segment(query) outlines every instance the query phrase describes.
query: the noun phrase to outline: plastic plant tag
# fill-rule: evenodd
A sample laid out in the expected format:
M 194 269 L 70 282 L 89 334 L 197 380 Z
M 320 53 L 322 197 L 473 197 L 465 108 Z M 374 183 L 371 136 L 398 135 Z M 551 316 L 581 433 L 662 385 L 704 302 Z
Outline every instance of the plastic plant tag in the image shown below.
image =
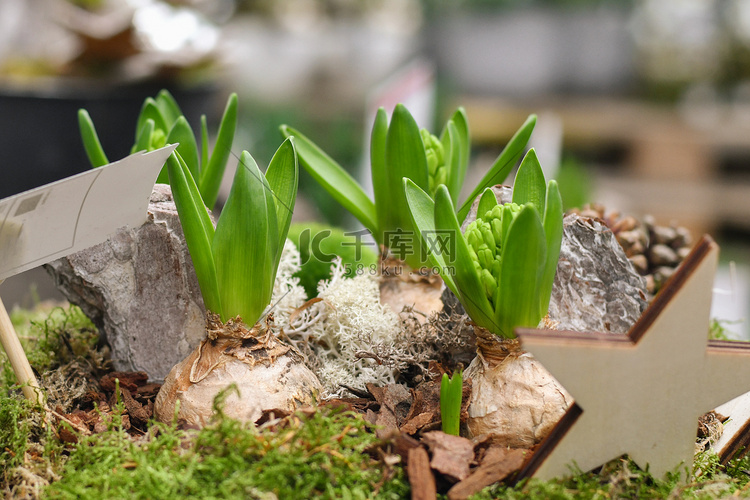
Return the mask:
M 99 243 L 120 227 L 141 225 L 146 219 L 148 202 L 155 180 L 166 160 L 177 145 L 170 145 L 147 153 L 136 153 L 116 162 L 85 172 L 0 200 L 0 281 L 6 278 Z

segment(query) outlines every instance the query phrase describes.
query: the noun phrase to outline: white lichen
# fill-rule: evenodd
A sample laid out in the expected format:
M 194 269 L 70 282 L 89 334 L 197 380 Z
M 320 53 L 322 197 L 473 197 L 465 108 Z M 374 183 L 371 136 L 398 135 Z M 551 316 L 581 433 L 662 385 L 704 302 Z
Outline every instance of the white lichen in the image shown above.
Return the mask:
M 293 242 L 287 239 L 283 248 L 275 280 L 271 302 L 269 308 L 274 317 L 275 329 L 277 335 L 282 329 L 286 331 L 290 330 L 289 319 L 293 312 L 303 305 L 307 299 L 304 288 L 299 284 L 300 280 L 293 275 L 300 270 L 300 254 Z
M 379 385 L 394 383 L 399 372 L 410 364 L 423 362 L 429 357 L 425 344 L 409 334 L 407 325 L 413 323 L 403 319 L 390 308 L 380 303 L 380 289 L 376 277 L 367 273 L 353 278 L 346 278 L 344 267 L 339 258 L 333 262 L 331 279 L 319 282 L 317 299 L 308 301 L 298 279 L 293 276 L 300 269 L 300 255 L 293 243 L 287 240 L 282 255 L 274 287 L 272 306 L 276 334 L 292 344 L 306 356 L 308 366 L 316 372 L 324 387 L 323 397 L 343 396 L 347 387 L 364 390 L 367 383 Z

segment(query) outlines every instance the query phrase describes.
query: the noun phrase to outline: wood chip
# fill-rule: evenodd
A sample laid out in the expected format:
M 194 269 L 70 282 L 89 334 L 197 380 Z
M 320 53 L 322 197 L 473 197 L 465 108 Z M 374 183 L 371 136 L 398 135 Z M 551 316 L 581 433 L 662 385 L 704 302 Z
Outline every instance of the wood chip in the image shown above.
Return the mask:
M 407 471 L 411 489 L 411 496 L 412 500 L 436 500 L 437 494 L 435 479 L 431 471 L 429 457 L 425 449 L 421 447 L 417 447 L 409 450 L 408 455 L 408 466 Z
M 139 371 L 141 372 L 113 372 L 103 376 L 100 380 L 101 389 L 107 392 L 114 392 L 115 388 L 115 379 L 119 380 L 119 384 L 120 388 L 126 388 L 132 393 L 137 391 L 138 387 L 145 385 L 148 380 L 148 376 L 145 372 Z
M 486 487 L 501 481 L 521 468 L 526 458 L 528 450 L 518 449 L 505 449 L 503 453 L 497 448 L 492 448 L 486 455 L 485 462 L 473 472 L 470 476 L 456 484 L 448 491 L 448 496 L 449 500 L 463 500 L 468 498 Z M 492 457 L 492 461 L 487 460 Z
M 428 445 L 432 454 L 431 467 L 453 481 L 459 481 L 464 479 L 470 475 L 470 465 L 474 457 L 474 444 L 471 440 L 458 436 L 449 435 L 441 431 L 432 431 L 424 434 L 422 438 L 422 442 Z

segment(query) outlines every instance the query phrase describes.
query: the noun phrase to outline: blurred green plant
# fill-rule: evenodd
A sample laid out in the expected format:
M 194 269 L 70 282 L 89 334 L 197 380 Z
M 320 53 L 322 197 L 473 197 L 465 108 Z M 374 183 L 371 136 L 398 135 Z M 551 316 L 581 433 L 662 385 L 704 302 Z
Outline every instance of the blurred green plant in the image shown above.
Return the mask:
M 376 270 L 378 255 L 357 238 L 357 234 L 348 233 L 340 228 L 332 227 L 317 223 L 299 223 L 290 225 L 288 237 L 295 245 L 299 251 L 301 264 L 300 269 L 294 276 L 300 278 L 300 282 L 309 298 L 316 296 L 318 283 L 331 277 L 331 263 L 335 257 L 339 256 L 346 271 L 345 276 L 349 278 L 354 277 L 357 273 L 368 272 L 372 269 Z
M 458 436 L 460 428 L 460 416 L 462 400 L 463 378 L 463 369 L 454 373 L 453 377 L 449 377 L 447 373 L 443 374 L 441 382 L 440 399 L 440 407 L 442 431 L 445 433 Z
M 180 143 L 176 150 L 182 158 L 196 182 L 199 191 L 206 206 L 212 209 L 216 202 L 220 185 L 230 156 L 236 128 L 238 100 L 236 94 L 230 94 L 219 126 L 213 151 L 209 155 L 208 148 L 209 143 L 206 116 L 201 115 L 201 145 L 200 150 L 194 133 L 173 96 L 166 90 L 161 90 L 156 98 L 147 98 L 143 103 L 136 125 L 135 143 L 131 149 L 131 154 L 140 151 L 152 151 L 168 144 Z M 85 149 L 93 169 L 110 163 L 100 142 L 92 120 L 85 108 L 78 111 L 78 122 Z M 157 183 L 169 183 L 166 165 L 157 178 Z
M 520 165 L 514 182 L 512 203 L 499 206 L 493 191 L 488 188 L 483 191 L 478 206 L 477 219 L 468 225 L 464 235 L 461 230 L 448 189 L 444 186 L 439 186 L 434 200 L 410 179 L 403 179 L 405 191 L 415 226 L 423 239 L 436 236 L 446 238 L 441 244 L 427 244 L 433 267 L 439 271 L 446 285 L 458 298 L 471 318 L 475 323 L 504 338 L 513 338 L 515 327 L 535 327 L 547 313 L 562 239 L 563 223 L 562 201 L 555 181 L 546 182 L 536 154 L 532 148 Z
M 578 207 L 582 207 L 592 202 L 592 190 L 591 174 L 585 167 L 582 162 L 572 157 L 565 157 L 562 161 L 556 176 L 561 196 L 564 202 L 563 209 L 567 211 L 572 208 Z
M 252 156 L 246 151 L 242 152 L 226 204 L 223 208 L 215 229 L 190 169 L 177 150 L 170 156 L 167 165 L 174 198 L 206 308 L 219 315 L 225 321 L 239 315 L 247 325 L 252 326 L 259 319 L 271 300 L 276 274 L 291 220 L 298 186 L 298 163 L 294 140 L 290 138 L 283 142 L 270 162 L 265 175 L 261 172 Z
M 418 187 L 432 196 L 441 184 L 446 186 L 452 200 L 457 200 L 465 179 L 470 156 L 470 139 L 468 121 L 464 109 L 460 107 L 446 123 L 439 138 L 419 128 L 413 117 L 402 104 L 395 107 L 389 124 L 386 111 L 382 108 L 378 109 L 371 133 L 370 152 L 371 174 L 375 201 L 370 199 L 353 177 L 314 143 L 296 130 L 286 125 L 280 126 L 284 137 L 296 137 L 301 164 L 341 205 L 352 213 L 372 234 L 377 244 L 396 250 L 395 238 L 400 238 L 398 256 L 413 268 L 418 268 L 428 263 L 427 254 L 421 247 L 421 239 L 416 237 L 402 185 L 403 177 L 412 180 Z M 532 114 L 511 139 L 492 166 L 464 203 L 459 206 L 452 202 L 461 220 L 466 217 L 475 196 L 485 188 L 503 181 L 522 154 L 536 122 L 536 117 Z

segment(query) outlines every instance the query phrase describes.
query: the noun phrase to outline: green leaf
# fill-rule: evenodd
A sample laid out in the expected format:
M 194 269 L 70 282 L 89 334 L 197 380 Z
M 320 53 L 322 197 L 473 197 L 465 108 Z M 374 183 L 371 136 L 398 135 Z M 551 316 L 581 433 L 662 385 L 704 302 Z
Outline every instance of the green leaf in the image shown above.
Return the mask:
M 156 103 L 154 99 L 149 97 L 145 99 L 138 117 L 136 128 L 136 141 L 142 128 L 147 120 L 149 119 L 153 120 L 156 129 L 160 129 L 166 134 L 169 129 L 170 128 Z
M 520 165 L 513 186 L 512 202 L 521 205 L 528 203 L 533 203 L 541 215 L 545 212 L 546 182 L 542 169 L 534 149 L 532 148 L 527 153 Z
M 271 299 L 273 283 L 275 254 L 278 238 L 276 222 L 276 210 L 268 183 L 250 154 L 243 152 L 233 181 L 229 196 L 218 221 L 212 247 L 216 265 L 223 320 L 239 315 L 248 326 L 252 326 L 259 318 Z
M 443 239 L 446 235 L 450 238 L 450 234 L 438 234 L 435 225 L 435 204 L 431 197 L 411 180 L 404 178 L 403 184 L 407 201 L 415 230 L 422 243 L 422 247 L 427 253 L 433 267 L 437 268 L 447 287 L 458 297 L 459 293 L 454 280 L 453 275 L 447 265 L 443 252 L 445 244 L 449 244 L 453 242 Z M 433 241 L 426 241 L 432 236 Z
M 459 292 L 458 297 L 468 314 L 475 323 L 493 332 L 498 333 L 498 327 L 493 318 L 494 314 L 468 249 L 468 245 L 460 229 L 447 186 L 441 185 L 436 192 L 435 201 L 435 226 L 438 233 L 450 236 L 452 244 L 446 245 L 444 255 L 448 268 L 447 272 L 453 271 L 454 275 L 453 279 Z
M 295 204 L 298 186 L 298 161 L 294 142 L 294 138 L 290 137 L 283 142 L 273 157 L 266 172 L 266 179 L 272 192 L 275 196 L 276 215 L 278 226 L 277 254 L 275 258 L 274 269 L 277 268 L 290 225 Z
M 491 188 L 486 188 L 482 194 L 478 205 L 477 218 L 483 218 L 486 213 L 494 208 L 498 204 L 497 199 L 494 192 Z
M 563 204 L 556 180 L 551 180 L 548 184 L 546 196 L 546 200 L 543 224 L 546 243 L 546 259 L 540 287 L 540 314 L 542 318 L 547 314 L 556 271 L 558 263 L 564 227 L 563 224 Z
M 84 109 L 79 109 L 78 114 L 78 120 L 80 132 L 86 153 L 93 168 L 96 168 L 108 164 L 109 162 L 102 147 L 93 123 L 88 112 Z
M 459 209 L 458 216 L 459 220 L 464 221 L 476 196 L 486 188 L 503 182 L 515 164 L 522 154 L 528 142 L 536 122 L 536 115 L 530 115 L 525 122 L 514 135 L 500 154 L 492 166 Z
M 155 102 L 167 124 L 173 124 L 179 117 L 183 116 L 181 109 L 172 95 L 168 90 L 162 89 L 158 94 L 155 100 Z
M 499 328 L 499 334 L 507 338 L 515 337 L 514 331 L 516 327 L 536 327 L 541 319 L 539 312 L 539 291 L 546 258 L 546 243 L 543 226 L 536 208 L 532 205 L 525 205 L 511 224 L 502 248 L 500 278 L 494 302 L 496 307 L 494 319 Z
M 461 165 L 463 154 L 463 143 L 460 137 L 460 132 L 452 120 L 447 123 L 447 148 L 444 142 L 444 151 L 446 151 L 446 162 L 449 168 L 447 184 L 450 194 L 455 206 L 456 206 L 462 185 L 463 181 L 462 167 Z
M 418 125 L 410 113 L 402 104 L 398 104 L 394 110 L 386 137 L 385 159 L 386 171 L 386 184 L 391 197 L 389 201 L 385 226 L 380 228 L 381 233 L 391 232 L 395 235 L 403 234 L 413 238 L 410 245 L 406 246 L 404 259 L 409 266 L 416 269 L 427 263 L 420 258 L 422 252 L 420 238 L 414 238 L 415 234 L 403 188 L 403 177 L 409 178 L 418 186 L 424 190 L 429 189 L 428 170 L 424 145 Z M 390 242 L 386 241 L 384 243 L 387 247 Z
M 220 315 L 222 310 L 215 265 L 212 250 L 212 241 L 214 237 L 214 228 L 207 210 L 203 203 L 194 180 L 187 166 L 177 152 L 173 152 L 167 161 L 170 184 L 187 245 L 194 266 L 205 305 L 207 309 Z
M 201 166 L 201 174 L 208 164 L 209 159 L 208 146 L 209 142 L 208 129 L 206 115 L 201 115 L 201 160 L 200 164 Z
M 374 236 L 379 245 L 383 242 L 378 240 L 378 230 L 376 209 L 374 204 L 357 183 L 346 171 L 310 140 L 298 131 L 283 124 L 280 129 L 284 137 L 294 136 L 299 162 L 322 187 L 337 201 L 346 209 L 352 213 Z
M 150 149 L 151 141 L 151 137 L 154 131 L 155 125 L 153 120 L 147 119 L 144 123 L 143 127 L 140 130 L 136 142 L 131 150 L 131 154 L 140 151 L 147 151 Z
M 462 387 L 463 383 L 462 370 L 454 373 L 453 377 L 449 378 L 447 373 L 444 373 L 441 381 L 440 400 L 441 426 L 444 433 L 458 436 L 460 428 L 460 418 L 462 398 Z
M 237 95 L 233 93 L 228 100 L 220 124 L 213 151 L 207 164 L 203 164 L 199 182 L 198 182 L 201 194 L 207 206 L 212 209 L 216 202 L 219 190 L 228 160 L 231 154 L 237 122 L 238 112 L 238 102 Z
M 374 233 L 380 233 L 386 226 L 388 213 L 391 209 L 390 200 L 393 194 L 389 190 L 388 178 L 385 153 L 386 149 L 386 140 L 388 129 L 388 118 L 385 109 L 381 107 L 377 112 L 371 134 L 370 152 L 371 168 L 371 174 L 377 218 L 377 228 Z M 381 239 L 376 236 L 376 239 Z
M 176 149 L 188 167 L 194 179 L 199 178 L 199 159 L 197 145 L 195 137 L 191 128 L 184 116 L 180 116 L 174 123 L 166 139 L 167 144 L 179 143 Z
M 411 222 L 408 218 L 408 208 L 402 187 L 403 177 L 411 179 L 416 185 L 426 191 L 429 187 L 427 162 L 423 143 L 418 125 L 404 105 L 399 104 L 395 107 L 388 129 L 385 148 L 386 181 L 391 198 L 386 225 L 380 230 L 389 231 L 394 231 L 400 228 L 408 232 L 411 228 Z
M 458 190 L 459 192 L 463 184 L 466 174 L 470 157 L 470 151 L 471 147 L 469 125 L 465 110 L 463 107 L 459 107 L 454 113 L 450 120 L 455 126 L 458 133 L 458 137 L 460 146 L 460 159 L 458 176 L 459 182 Z

